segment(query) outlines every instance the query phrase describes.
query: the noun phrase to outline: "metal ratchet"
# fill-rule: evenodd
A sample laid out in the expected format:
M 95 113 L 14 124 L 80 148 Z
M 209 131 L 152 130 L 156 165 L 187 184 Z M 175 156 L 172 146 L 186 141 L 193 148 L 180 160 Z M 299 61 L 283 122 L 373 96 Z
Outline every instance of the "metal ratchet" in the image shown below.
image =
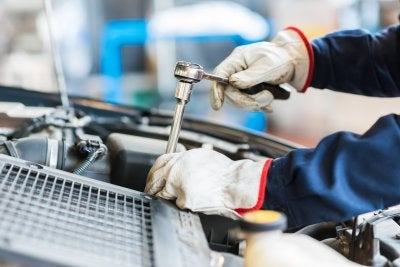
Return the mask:
M 193 84 L 205 79 L 228 84 L 230 79 L 221 77 L 216 75 L 205 73 L 203 69 L 200 65 L 183 61 L 178 61 L 175 66 L 174 75 L 178 80 L 175 95 L 177 102 L 174 115 L 166 150 L 166 153 L 171 153 L 175 152 L 179 137 L 179 133 L 180 133 L 185 106 L 190 100 Z M 290 97 L 290 92 L 282 88 L 278 85 L 273 85 L 265 83 L 262 83 L 242 91 L 248 94 L 255 94 L 266 89 L 271 92 L 275 99 L 286 99 Z

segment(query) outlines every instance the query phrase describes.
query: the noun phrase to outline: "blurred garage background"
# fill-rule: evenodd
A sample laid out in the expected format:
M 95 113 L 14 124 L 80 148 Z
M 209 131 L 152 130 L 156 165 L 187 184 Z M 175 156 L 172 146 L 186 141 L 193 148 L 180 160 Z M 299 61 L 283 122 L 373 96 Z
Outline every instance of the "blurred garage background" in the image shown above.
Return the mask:
M 173 111 L 176 80 L 173 76 L 173 68 L 178 59 L 200 64 L 209 72 L 238 45 L 270 39 L 276 31 L 290 25 L 299 27 L 311 39 L 339 29 L 364 28 L 373 32 L 398 22 L 400 3 L 396 0 L 252 0 L 222 1 L 153 0 L 52 0 L 52 29 L 56 47 L 60 55 L 68 93 L 72 95 L 98 98 L 108 102 L 146 108 L 156 108 Z M 228 105 L 218 112 L 210 110 L 208 99 L 208 80 L 197 83 L 185 115 L 257 131 L 264 131 L 306 146 L 314 146 L 324 135 L 344 129 L 362 134 L 379 116 L 400 111 L 400 98 L 382 99 L 357 96 L 323 90 L 309 89 L 306 94 L 293 93 L 288 101 L 277 101 L 273 103 L 274 112 L 270 114 L 244 112 Z M 53 63 L 47 23 L 44 10 L 44 0 L 0 0 L 0 84 L 48 92 L 57 92 L 58 88 Z

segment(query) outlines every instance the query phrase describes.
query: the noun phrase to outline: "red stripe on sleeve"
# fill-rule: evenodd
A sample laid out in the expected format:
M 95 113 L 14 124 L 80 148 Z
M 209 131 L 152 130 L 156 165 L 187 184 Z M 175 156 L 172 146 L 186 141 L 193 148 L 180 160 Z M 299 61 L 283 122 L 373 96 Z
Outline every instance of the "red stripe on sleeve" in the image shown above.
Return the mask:
M 262 206 L 264 201 L 266 188 L 267 180 L 267 176 L 270 165 L 272 161 L 272 159 L 268 159 L 265 163 L 261 174 L 259 190 L 258 195 L 257 203 L 253 207 L 249 208 L 243 208 L 235 209 L 235 211 L 242 215 L 244 213 L 255 210 L 259 210 Z
M 306 82 L 302 89 L 298 92 L 304 93 L 307 90 L 311 83 L 313 73 L 314 69 L 314 55 L 312 47 L 310 43 L 302 31 L 295 27 L 291 26 L 286 28 L 288 30 L 292 30 L 299 34 L 306 47 L 309 59 L 309 67 Z

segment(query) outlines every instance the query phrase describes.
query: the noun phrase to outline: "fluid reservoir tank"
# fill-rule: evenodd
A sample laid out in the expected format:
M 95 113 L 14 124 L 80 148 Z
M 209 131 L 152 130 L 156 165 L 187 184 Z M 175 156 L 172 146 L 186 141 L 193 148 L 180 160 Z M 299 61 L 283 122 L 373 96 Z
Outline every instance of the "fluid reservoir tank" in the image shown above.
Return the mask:
M 336 251 L 320 242 L 306 235 L 283 233 L 287 225 L 287 220 L 285 215 L 279 212 L 266 210 L 247 212 L 243 217 L 239 224 L 244 238 L 246 239 L 246 246 L 244 256 L 245 267 L 318 267 L 322 266 L 327 267 L 357 267 L 364 266 L 352 262 Z

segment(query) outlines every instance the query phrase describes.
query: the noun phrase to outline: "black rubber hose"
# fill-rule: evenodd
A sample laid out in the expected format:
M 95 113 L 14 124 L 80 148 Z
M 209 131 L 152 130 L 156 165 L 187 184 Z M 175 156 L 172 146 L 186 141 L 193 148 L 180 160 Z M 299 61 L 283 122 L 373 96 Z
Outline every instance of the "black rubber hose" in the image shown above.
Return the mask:
M 400 258 L 400 253 L 396 250 L 395 246 L 381 240 L 380 241 L 380 253 L 391 261 L 395 261 L 395 260 Z
M 332 222 L 323 222 L 325 223 L 320 223 L 312 225 L 307 226 L 301 229 L 294 233 L 304 234 L 309 236 L 315 239 L 320 241 L 329 238 L 335 238 L 337 234 L 336 231 L 336 223 Z

